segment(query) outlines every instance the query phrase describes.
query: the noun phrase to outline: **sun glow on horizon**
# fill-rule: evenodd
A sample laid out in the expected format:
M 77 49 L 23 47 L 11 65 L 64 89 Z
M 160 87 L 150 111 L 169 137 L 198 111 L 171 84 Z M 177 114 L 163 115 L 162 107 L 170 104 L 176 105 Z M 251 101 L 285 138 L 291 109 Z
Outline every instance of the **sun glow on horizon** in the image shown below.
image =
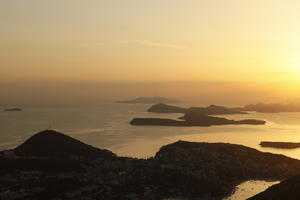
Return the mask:
M 293 90 L 293 96 L 299 87 L 300 65 L 300 28 L 299 24 L 300 14 L 300 2 L 293 0 L 280 1 L 266 0 L 241 1 L 237 0 L 200 1 L 192 0 L 181 1 L 165 0 L 142 1 L 138 0 L 126 1 L 122 0 L 110 1 L 88 1 L 74 0 L 71 5 L 69 0 L 54 1 L 50 0 L 40 1 L 32 0 L 20 1 L 0 1 L 0 23 L 0 56 L 1 76 L 0 85 L 7 85 L 6 91 L 10 91 L 7 83 L 40 82 L 41 87 L 56 82 L 67 84 L 84 85 L 91 82 L 128 83 L 172 83 L 181 81 L 196 84 L 189 89 L 191 94 L 198 92 L 196 85 L 200 82 L 234 82 L 238 85 L 254 82 L 260 86 L 255 89 L 263 96 L 268 94 L 259 90 L 269 91 L 267 85 L 280 83 L 284 82 L 286 88 Z M 269 93 L 276 93 L 276 87 Z

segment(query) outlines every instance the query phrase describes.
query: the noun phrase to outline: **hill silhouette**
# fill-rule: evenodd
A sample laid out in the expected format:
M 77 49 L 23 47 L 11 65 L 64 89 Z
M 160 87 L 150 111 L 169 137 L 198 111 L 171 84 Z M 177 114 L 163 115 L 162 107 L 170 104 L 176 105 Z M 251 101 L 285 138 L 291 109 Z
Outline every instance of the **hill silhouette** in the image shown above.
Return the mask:
M 223 106 L 211 105 L 207 107 L 192 107 L 187 110 L 187 114 L 189 112 L 198 112 L 207 115 L 217 115 L 234 114 L 247 114 L 247 113 L 237 110 L 233 108 L 228 108 Z
M 71 137 L 55 131 L 53 130 L 46 130 L 38 133 L 34 135 L 28 139 L 22 144 L 15 148 L 14 151 L 17 156 L 28 157 L 36 157 L 59 158 L 70 158 L 70 156 L 82 156 L 88 158 L 97 158 L 95 157 L 111 158 L 115 156 L 115 154 L 107 150 L 104 150 L 93 147 Z

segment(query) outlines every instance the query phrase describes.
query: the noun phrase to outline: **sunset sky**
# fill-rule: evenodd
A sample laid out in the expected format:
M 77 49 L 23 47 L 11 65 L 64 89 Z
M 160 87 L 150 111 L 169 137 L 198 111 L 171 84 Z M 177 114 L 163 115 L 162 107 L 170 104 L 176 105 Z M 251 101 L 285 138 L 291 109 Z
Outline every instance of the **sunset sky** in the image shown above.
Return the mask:
M 242 84 L 253 92 L 259 93 L 262 100 L 271 99 L 276 92 L 278 97 L 284 95 L 290 99 L 299 98 L 300 80 L 300 4 L 300 0 L 163 0 L 0 0 L 0 67 L 1 71 L 0 90 L 4 94 L 16 97 L 26 83 L 28 88 L 47 91 L 54 84 L 61 83 L 67 88 L 76 88 L 84 93 L 88 91 L 104 91 L 103 84 L 115 89 L 114 84 L 127 83 L 128 96 L 149 95 L 161 95 L 165 93 L 172 96 L 179 96 L 178 91 L 186 95 L 197 92 L 206 86 L 197 87 L 204 82 L 216 83 L 220 82 L 229 84 L 236 83 L 232 88 L 233 93 L 243 90 Z M 168 90 L 158 91 L 156 84 L 161 83 L 169 85 L 175 81 L 177 86 L 168 86 Z M 122 97 L 105 91 L 112 98 Z M 127 87 L 123 84 L 121 89 L 115 90 L 116 94 Z M 225 91 L 222 83 L 218 91 Z M 143 92 L 150 87 L 149 93 Z M 36 88 L 34 84 L 39 84 L 40 88 Z M 268 90 L 268 97 L 263 95 Z M 133 83 L 144 83 L 137 86 Z

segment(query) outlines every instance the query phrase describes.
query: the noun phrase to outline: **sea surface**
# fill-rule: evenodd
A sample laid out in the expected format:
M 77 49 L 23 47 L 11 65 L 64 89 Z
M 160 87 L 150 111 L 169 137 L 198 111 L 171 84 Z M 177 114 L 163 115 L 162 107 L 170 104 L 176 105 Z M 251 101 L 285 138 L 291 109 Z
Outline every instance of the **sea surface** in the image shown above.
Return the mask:
M 12 148 L 20 144 L 33 134 L 46 129 L 54 129 L 71 136 L 96 147 L 108 149 L 114 152 L 120 156 L 127 156 L 141 158 L 147 158 L 155 155 L 161 146 L 180 140 L 199 142 L 221 142 L 239 144 L 255 148 L 261 151 L 283 154 L 290 157 L 300 159 L 300 148 L 291 150 L 268 148 L 263 148 L 258 145 L 262 141 L 275 141 L 300 142 L 300 113 L 252 113 L 244 115 L 222 115 L 229 119 L 259 119 L 267 121 L 267 125 L 231 125 L 204 127 L 174 127 L 152 126 L 132 126 L 128 123 L 135 117 L 151 117 L 170 118 L 175 119 L 183 115 L 181 114 L 164 114 L 148 113 L 147 110 L 151 105 L 145 104 L 100 103 L 96 105 L 70 105 L 42 106 L 32 105 L 22 106 L 23 111 L 19 112 L 6 112 L 2 110 L 10 106 L 0 107 L 0 150 Z M 251 188 L 262 188 L 267 185 L 274 184 L 275 182 L 268 183 L 259 181 Z M 181 104 L 180 106 L 205 106 L 194 104 Z M 237 191 L 242 191 L 243 195 L 249 195 L 249 192 L 243 193 L 245 189 Z M 242 198 L 235 198 L 233 195 L 232 199 L 244 199 Z M 246 189 L 250 187 L 246 183 Z

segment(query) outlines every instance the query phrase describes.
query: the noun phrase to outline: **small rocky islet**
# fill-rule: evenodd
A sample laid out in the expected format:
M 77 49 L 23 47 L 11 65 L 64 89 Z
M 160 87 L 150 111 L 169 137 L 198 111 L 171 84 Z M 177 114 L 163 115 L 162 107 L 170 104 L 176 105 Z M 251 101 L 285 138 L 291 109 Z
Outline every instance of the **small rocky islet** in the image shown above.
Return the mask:
M 180 141 L 161 147 L 154 157 L 143 159 L 120 157 L 108 150 L 93 147 L 61 133 L 51 130 L 47 130 L 36 134 L 14 149 L 3 151 L 0 154 L 0 199 L 20 199 L 24 200 L 39 199 L 64 199 L 131 200 L 135 199 L 158 200 L 169 198 L 206 198 L 218 200 L 229 195 L 233 192 L 236 185 L 248 180 L 284 180 L 298 174 L 300 167 L 300 161 L 281 155 L 261 152 L 245 146 L 225 143 L 209 143 Z

